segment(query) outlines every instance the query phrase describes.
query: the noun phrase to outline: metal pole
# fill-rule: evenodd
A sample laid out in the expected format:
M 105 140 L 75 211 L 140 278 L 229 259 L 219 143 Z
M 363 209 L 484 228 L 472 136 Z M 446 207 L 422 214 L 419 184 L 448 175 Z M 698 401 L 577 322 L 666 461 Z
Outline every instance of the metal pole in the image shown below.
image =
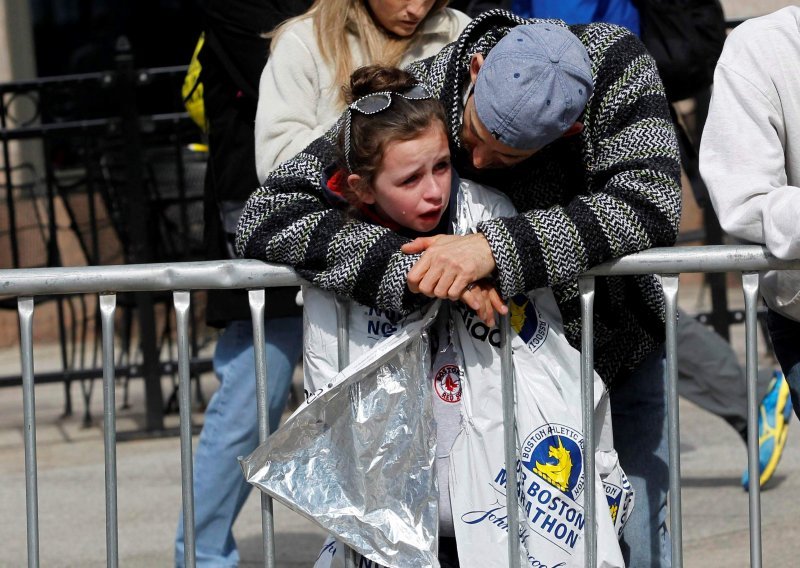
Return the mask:
M 730 318 L 727 301 L 727 273 L 707 273 L 704 280 L 710 285 L 710 295 L 712 307 L 711 311 L 710 322 L 715 331 L 728 341 L 730 340 Z M 706 235 L 706 244 L 713 245 L 723 244 L 723 232 L 716 215 L 709 202 L 703 209 L 703 216 Z
M 18 305 L 21 345 L 21 365 L 23 385 L 25 471 L 28 567 L 39 567 L 38 505 L 38 492 L 36 442 L 35 407 L 33 360 L 33 344 L 32 323 L 34 311 L 34 299 L 30 297 L 19 297 Z
M 335 301 L 335 305 L 337 321 L 337 334 L 338 366 L 340 371 L 346 367 L 349 363 L 349 302 L 342 298 L 336 296 Z M 345 568 L 356 568 L 356 557 L 355 552 L 350 547 L 344 546 L 344 558 Z
M 759 290 L 759 282 L 758 273 L 744 273 L 742 277 L 743 290 L 745 302 L 746 364 L 748 416 L 747 442 L 748 446 L 749 501 L 750 533 L 750 565 L 754 568 L 761 568 L 762 564 L 760 485 L 758 417 L 758 410 L 759 402 L 757 398 L 756 382 L 758 370 L 757 351 L 757 306 Z
M 500 340 L 501 374 L 505 460 L 506 470 L 506 500 L 508 531 L 508 566 L 520 566 L 519 513 L 519 503 L 517 475 L 517 439 L 515 413 L 515 397 L 516 391 L 512 355 L 512 335 L 509 315 L 500 315 L 500 326 L 501 336 Z
M 593 350 L 593 316 L 595 293 L 595 277 L 580 277 L 579 282 L 579 289 L 581 304 L 581 395 L 582 423 L 584 434 L 584 461 L 585 465 L 584 504 L 585 513 L 584 554 L 584 566 L 596 567 L 596 535 L 595 510 L 596 500 L 594 479 L 595 475 L 594 407 L 594 373 Z
M 668 419 L 669 473 L 669 495 L 670 525 L 672 552 L 672 565 L 676 568 L 682 568 L 682 523 L 680 481 L 681 477 L 680 460 L 679 409 L 677 382 L 677 297 L 679 286 L 679 275 L 662 275 L 662 284 L 664 295 L 666 311 L 666 365 L 667 369 Z
M 34 311 L 34 299 L 30 297 L 19 297 L 18 302 L 18 307 L 21 343 L 21 365 L 23 385 L 24 431 L 26 499 L 27 544 L 28 560 L 28 567 L 39 567 L 38 497 L 35 410 L 33 357 L 33 342 L 32 323 Z
M 99 302 L 101 311 L 103 352 L 102 353 L 103 375 L 104 435 L 105 485 L 107 565 L 111 568 L 116 568 L 118 564 L 118 532 L 117 499 L 116 440 L 115 396 L 114 335 L 114 316 L 116 308 L 116 294 L 100 294 Z
M 52 142 L 49 138 L 43 137 L 43 143 L 46 190 L 48 208 L 47 217 L 48 222 L 47 253 L 47 266 L 61 266 L 61 262 L 57 231 L 56 214 L 56 179 L 54 169 Z M 56 302 L 59 333 L 59 343 L 62 367 L 64 371 L 73 370 L 75 361 L 74 350 L 71 357 L 67 347 L 67 335 L 64 308 L 65 301 L 70 306 L 68 298 L 58 298 Z M 72 416 L 72 408 L 71 381 L 67 378 L 64 382 L 65 406 L 64 416 Z M 73 344 L 76 340 L 75 319 L 73 314 L 70 331 Z M 44 98 L 46 90 L 39 93 L 43 98 L 39 104 L 47 108 Z
M 9 235 L 11 246 L 12 267 L 20 268 L 20 260 L 18 240 L 18 235 L 14 197 L 14 189 L 11 160 L 9 147 L 10 143 L 9 139 L 3 138 L 2 142 L 3 160 L 3 167 L 5 176 L 6 188 L 6 205 L 8 213 L 9 223 Z M 7 126 L 6 120 L 7 110 L 5 103 L 4 93 L 0 93 L 0 128 L 5 131 Z
M 186 291 L 174 291 L 173 297 L 176 319 L 178 354 L 180 433 L 183 511 L 184 531 L 184 557 L 185 565 L 190 568 L 195 568 L 195 526 L 193 480 L 192 447 L 191 402 L 188 330 L 188 315 L 190 304 L 190 293 Z
M 260 443 L 266 442 L 269 435 L 269 417 L 268 392 L 266 366 L 266 346 L 264 316 L 265 312 L 265 289 L 257 289 L 248 291 L 249 302 L 252 320 L 255 364 L 256 396 L 259 438 Z M 273 503 L 270 497 L 261 491 L 261 504 L 262 532 L 265 566 L 272 568 L 276 567 L 274 532 Z

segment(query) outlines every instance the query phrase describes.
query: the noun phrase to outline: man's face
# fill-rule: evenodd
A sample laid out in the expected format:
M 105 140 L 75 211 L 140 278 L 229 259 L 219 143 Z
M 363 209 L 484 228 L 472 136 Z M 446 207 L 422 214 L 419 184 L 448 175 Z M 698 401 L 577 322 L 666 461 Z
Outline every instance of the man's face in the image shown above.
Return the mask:
M 537 150 L 519 150 L 506 145 L 495 139 L 479 119 L 474 105 L 474 93 L 468 99 L 464 110 L 461 134 L 461 141 L 463 146 L 470 155 L 473 167 L 478 169 L 510 167 L 521 162 L 535 154 Z

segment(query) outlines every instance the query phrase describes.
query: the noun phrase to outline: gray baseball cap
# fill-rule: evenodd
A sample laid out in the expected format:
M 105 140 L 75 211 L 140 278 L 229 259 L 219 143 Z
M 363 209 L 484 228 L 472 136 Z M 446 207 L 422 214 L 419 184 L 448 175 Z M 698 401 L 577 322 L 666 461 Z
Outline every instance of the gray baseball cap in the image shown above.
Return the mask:
M 579 39 L 566 28 L 550 21 L 516 26 L 490 50 L 477 76 L 474 89 L 474 103 L 479 119 L 495 139 L 512 148 L 523 150 L 537 150 L 558 138 L 578 119 L 593 91 L 593 81 L 588 53 Z

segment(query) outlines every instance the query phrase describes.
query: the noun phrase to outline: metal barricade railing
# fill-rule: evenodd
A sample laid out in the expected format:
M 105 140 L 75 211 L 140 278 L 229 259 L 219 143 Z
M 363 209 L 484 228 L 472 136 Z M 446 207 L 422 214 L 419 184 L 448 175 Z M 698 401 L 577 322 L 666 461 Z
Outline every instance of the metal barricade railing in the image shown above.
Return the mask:
M 714 246 L 653 249 L 618 259 L 594 268 L 581 277 L 583 334 L 582 355 L 584 426 L 588 443 L 593 430 L 585 421 L 587 404 L 586 373 L 590 372 L 593 347 L 590 332 L 592 294 L 595 276 L 615 275 L 656 274 L 661 275 L 666 309 L 667 387 L 670 531 L 672 542 L 672 566 L 682 568 L 683 562 L 680 481 L 680 448 L 677 379 L 677 318 L 678 274 L 685 273 L 741 272 L 745 304 L 746 346 L 746 370 L 748 409 L 748 444 L 750 552 L 750 566 L 756 568 L 762 567 L 760 498 L 757 417 L 756 378 L 758 368 L 757 353 L 757 303 L 759 292 L 758 273 L 767 270 L 800 269 L 800 260 L 786 261 L 775 258 L 762 247 L 750 245 L 737 246 Z M 593 476 L 594 472 L 587 464 L 586 475 Z M 592 565 L 588 560 L 592 551 L 587 549 L 587 565 Z M 587 523 L 590 533 L 595 530 Z
M 0 270 L 0 291 L 18 298 L 23 391 L 28 566 L 39 566 L 38 495 L 34 391 L 33 334 L 34 296 L 48 294 L 99 293 L 102 318 L 105 487 L 107 566 L 118 566 L 118 542 L 115 401 L 114 396 L 114 319 L 117 293 L 136 291 L 172 291 L 177 323 L 180 406 L 181 472 L 186 566 L 195 566 L 193 475 L 189 375 L 189 315 L 191 289 L 248 288 L 253 325 L 256 369 L 259 440 L 264 441 L 268 434 L 268 416 L 264 319 L 265 287 L 294 285 L 302 281 L 290 268 L 248 260 L 95 267 Z M 689 272 L 742 272 L 746 315 L 746 358 L 748 401 L 748 443 L 750 539 L 750 566 L 761 567 L 761 534 L 756 385 L 756 307 L 758 296 L 758 272 L 770 269 L 800 269 L 800 261 L 778 261 L 759 246 L 714 246 L 655 249 L 624 257 L 594 268 L 579 279 L 582 317 L 582 417 L 586 448 L 594 448 L 593 392 L 593 312 L 595 277 L 610 275 L 658 274 L 662 279 L 667 310 L 666 336 L 667 358 L 670 514 L 673 566 L 682 567 L 682 552 L 676 333 L 678 274 Z M 510 346 L 510 322 L 506 316 L 501 319 L 501 350 L 506 463 L 516 464 L 517 456 L 514 410 L 514 388 Z M 271 499 L 262 493 L 261 502 L 265 566 L 275 567 L 274 523 Z M 507 466 L 508 534 L 519 534 L 516 466 Z M 585 523 L 585 565 L 595 566 L 596 540 L 594 522 Z M 348 358 L 346 317 L 339 317 L 339 366 L 346 366 Z M 593 483 L 585 484 L 585 518 L 593 519 L 596 497 Z M 595 469 L 593 451 L 585 454 L 585 478 L 594 479 Z M 509 566 L 519 555 L 519 539 L 509 538 Z M 340 306 L 336 314 L 346 313 Z

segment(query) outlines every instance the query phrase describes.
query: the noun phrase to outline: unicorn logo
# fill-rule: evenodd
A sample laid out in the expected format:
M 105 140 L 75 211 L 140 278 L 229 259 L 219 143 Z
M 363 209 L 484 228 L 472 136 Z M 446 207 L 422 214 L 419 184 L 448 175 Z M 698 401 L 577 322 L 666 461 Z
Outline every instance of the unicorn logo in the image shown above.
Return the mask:
M 613 503 L 609 505 L 609 509 L 612 520 L 612 523 L 616 523 L 618 512 L 619 507 L 617 503 Z
M 623 492 L 621 488 L 605 481 L 603 483 L 610 515 L 613 523 L 616 524 L 618 516 L 622 507 L 622 496 Z M 621 525 L 619 529 L 621 532 Z
M 510 310 L 510 323 L 515 332 L 519 333 L 525 323 L 526 319 L 525 309 L 529 302 L 529 301 L 526 297 L 522 305 L 516 303 L 519 298 L 515 296 L 509 304 Z
M 541 318 L 537 310 L 534 302 L 524 294 L 517 294 L 510 299 L 509 303 L 511 327 L 533 353 L 545 342 L 547 337 L 549 328 L 548 322 Z
M 528 435 L 521 447 L 520 459 L 523 466 L 554 489 L 561 492 L 571 499 L 577 499 L 582 492 L 584 485 L 583 462 L 583 437 L 581 433 L 570 426 L 554 423 L 545 423 Z
M 555 436 L 558 442 L 558 446 L 550 446 L 548 455 L 555 460 L 555 463 L 542 463 L 538 461 L 532 471 L 558 489 L 563 492 L 567 492 L 569 488 L 569 481 L 573 465 L 570 453 L 564 446 L 560 436 Z

